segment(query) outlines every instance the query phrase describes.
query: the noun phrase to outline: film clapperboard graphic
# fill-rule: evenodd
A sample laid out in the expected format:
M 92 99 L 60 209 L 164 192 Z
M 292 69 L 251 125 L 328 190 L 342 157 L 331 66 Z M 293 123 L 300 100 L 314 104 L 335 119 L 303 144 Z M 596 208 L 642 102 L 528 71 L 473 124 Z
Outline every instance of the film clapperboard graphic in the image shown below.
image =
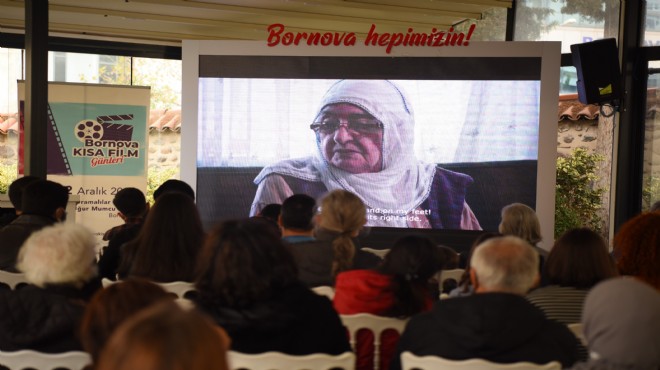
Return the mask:
M 84 143 L 86 139 L 109 141 L 132 141 L 133 126 L 129 124 L 122 124 L 116 122 L 127 121 L 132 121 L 134 116 L 132 114 L 118 115 L 97 116 L 95 120 L 83 120 L 77 123 L 74 128 L 74 135 L 79 141 Z M 70 163 L 52 112 L 49 104 L 48 107 L 48 114 L 49 124 L 47 136 L 48 144 L 47 150 L 48 156 L 47 170 L 48 174 L 72 175 Z

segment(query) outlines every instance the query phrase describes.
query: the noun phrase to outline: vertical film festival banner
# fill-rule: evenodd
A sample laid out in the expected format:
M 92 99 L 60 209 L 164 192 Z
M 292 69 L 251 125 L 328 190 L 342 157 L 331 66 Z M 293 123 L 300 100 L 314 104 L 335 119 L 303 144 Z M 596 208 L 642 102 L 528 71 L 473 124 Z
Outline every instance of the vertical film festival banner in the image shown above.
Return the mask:
M 100 244 L 105 230 L 123 223 L 112 202 L 114 195 L 124 187 L 135 187 L 146 193 L 147 175 L 147 124 L 150 100 L 150 89 L 146 87 L 50 82 L 48 88 L 47 156 L 47 178 L 69 187 L 71 195 L 77 195 L 79 199 L 75 215 L 67 215 L 92 230 Z M 18 87 L 20 119 L 24 122 L 25 83 L 19 80 Z M 20 157 L 19 174 L 23 173 L 23 156 Z M 20 139 L 20 154 L 25 150 Z M 21 139 L 24 133 L 21 125 Z

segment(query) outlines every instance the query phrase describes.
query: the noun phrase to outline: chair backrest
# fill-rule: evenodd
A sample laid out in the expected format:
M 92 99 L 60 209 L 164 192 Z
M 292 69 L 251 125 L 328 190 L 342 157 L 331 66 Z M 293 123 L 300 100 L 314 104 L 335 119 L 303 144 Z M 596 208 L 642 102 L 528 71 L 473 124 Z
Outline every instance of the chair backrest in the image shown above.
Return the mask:
M 185 293 L 192 291 L 196 289 L 193 283 L 180 281 L 173 282 L 169 282 L 165 283 L 157 282 L 158 286 L 159 285 L 167 291 L 171 293 L 175 294 L 180 298 L 184 298 Z
M 19 284 L 28 284 L 23 273 L 14 273 L 6 271 L 0 270 L 0 283 L 8 285 L 11 289 L 15 289 Z
M 583 324 L 581 323 L 573 323 L 567 325 L 569 329 L 581 342 L 586 348 L 587 345 L 588 344 L 583 332 Z
M 180 298 L 184 298 L 185 293 L 196 290 L 193 283 L 180 281 L 173 282 L 168 282 L 164 283 L 160 282 L 153 282 L 157 284 L 167 291 L 174 294 Z M 115 283 L 121 282 L 121 280 L 117 281 L 113 281 L 104 277 L 102 280 L 102 286 L 105 288 Z
M 233 351 L 228 351 L 228 358 L 230 369 L 235 370 L 243 369 L 250 370 L 323 370 L 336 369 L 353 370 L 355 367 L 355 355 L 351 352 L 346 352 L 340 355 L 316 354 L 298 356 L 290 355 L 278 352 L 269 352 L 258 354 L 246 354 Z
M 382 260 L 388 254 L 390 250 L 388 249 L 376 249 L 365 247 L 364 247 L 360 249 L 362 250 L 371 253 L 381 258 Z
M 333 287 L 329 286 L 318 286 L 311 289 L 316 293 L 316 294 L 328 297 L 331 301 L 332 299 L 333 301 L 335 292 Z
M 455 360 L 450 360 L 435 356 L 417 356 L 407 351 L 401 354 L 402 370 L 431 370 L 435 369 L 452 370 L 482 370 L 486 369 L 501 370 L 508 370 L 512 369 L 525 370 L 560 370 L 562 365 L 556 361 L 545 364 L 537 364 L 529 362 L 519 362 L 506 364 L 496 363 L 481 359 Z
M 104 288 L 106 288 L 115 283 L 121 282 L 119 281 L 114 281 L 107 278 L 102 278 L 102 282 L 101 280 L 102 286 Z
M 442 294 L 443 288 L 443 284 L 445 280 L 450 279 L 455 279 L 457 283 L 459 283 L 463 274 L 465 270 L 463 269 L 451 269 L 449 270 L 443 270 L 435 275 L 435 278 L 438 282 L 438 286 L 440 294 L 440 299 L 445 299 L 449 297 L 448 294 Z
M 463 275 L 465 270 L 463 269 L 452 269 L 450 270 L 445 270 L 441 271 L 439 282 L 441 288 L 444 281 L 445 280 L 450 279 L 454 279 L 458 282 L 460 282 L 460 280 Z
M 19 350 L 21 351 L 8 352 L 0 351 L 0 365 L 4 366 L 11 370 L 32 369 L 44 370 L 61 369 L 80 370 L 92 362 L 89 354 L 81 351 L 74 351 L 54 354 L 46 353 L 30 350 Z
M 356 349 L 356 342 L 357 334 L 360 329 L 367 329 L 373 332 L 374 340 L 374 352 L 373 357 L 374 369 L 380 369 L 379 365 L 380 356 L 381 334 L 388 329 L 392 329 L 399 333 L 402 333 L 408 320 L 406 319 L 399 319 L 363 313 L 362 314 L 346 315 L 340 315 L 342 323 L 347 329 L 349 333 L 349 341 L 354 352 Z

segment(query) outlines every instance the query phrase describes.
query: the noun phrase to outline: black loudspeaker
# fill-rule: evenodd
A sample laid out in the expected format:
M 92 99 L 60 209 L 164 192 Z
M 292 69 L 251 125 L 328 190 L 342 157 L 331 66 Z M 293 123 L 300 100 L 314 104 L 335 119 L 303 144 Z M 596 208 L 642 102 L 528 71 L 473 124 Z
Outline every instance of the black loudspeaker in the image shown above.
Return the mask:
M 605 102 L 610 102 L 620 98 L 621 88 L 621 80 L 617 46 L 615 38 L 608 38 L 580 44 L 571 45 L 573 63 L 577 70 L 577 88 L 579 101 L 585 104 L 597 104 Z

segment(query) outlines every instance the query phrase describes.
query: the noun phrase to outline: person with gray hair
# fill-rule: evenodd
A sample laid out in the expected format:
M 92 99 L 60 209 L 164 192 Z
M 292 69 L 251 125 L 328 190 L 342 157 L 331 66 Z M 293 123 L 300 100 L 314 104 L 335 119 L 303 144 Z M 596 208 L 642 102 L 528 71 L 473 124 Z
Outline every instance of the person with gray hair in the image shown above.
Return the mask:
M 542 311 L 527 301 L 524 296 L 539 280 L 538 262 L 539 256 L 524 240 L 513 236 L 490 238 L 475 248 L 471 261 L 470 276 L 475 293 L 471 296 L 447 299 L 435 305 L 432 311 L 412 317 L 399 341 L 396 354 L 391 363 L 390 370 L 401 370 L 400 354 L 408 350 L 418 356 L 431 355 L 456 360 L 479 358 L 498 363 L 512 363 L 525 361 L 540 364 L 557 361 L 564 367 L 572 366 L 579 358 L 579 342 L 566 326 L 546 318 Z
M 576 364 L 572 370 L 660 370 L 660 293 L 650 285 L 639 279 L 624 277 L 610 279 L 600 283 L 590 291 L 586 299 L 582 316 L 583 332 L 589 348 L 590 357 L 587 362 Z
M 83 349 L 76 335 L 79 323 L 83 315 L 85 304 L 100 287 L 100 282 L 96 277 L 95 254 L 96 241 L 91 231 L 80 225 L 69 223 L 61 223 L 46 227 L 32 234 L 21 247 L 18 258 L 17 268 L 24 273 L 29 285 L 15 290 L 0 289 L 0 351 L 12 351 L 29 349 L 50 353 L 56 353 Z

